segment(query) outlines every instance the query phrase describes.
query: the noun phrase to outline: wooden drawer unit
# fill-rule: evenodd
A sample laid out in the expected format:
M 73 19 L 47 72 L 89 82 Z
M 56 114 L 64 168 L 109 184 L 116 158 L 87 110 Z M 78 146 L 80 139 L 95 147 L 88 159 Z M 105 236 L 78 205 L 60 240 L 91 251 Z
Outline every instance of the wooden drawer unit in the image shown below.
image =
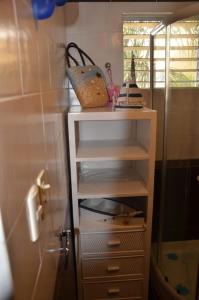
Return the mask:
M 84 300 L 111 299 L 125 298 L 136 299 L 142 299 L 143 297 L 143 280 L 129 280 L 127 281 L 116 281 L 108 282 L 94 283 L 90 283 L 84 284 Z
M 106 277 L 119 276 L 130 275 L 128 276 L 143 277 L 144 275 L 144 257 L 142 256 L 136 256 L 132 257 L 124 256 L 123 257 L 97 258 L 92 258 L 86 259 L 82 261 L 82 275 L 83 279 L 94 278 L 98 277 L 99 278 Z
M 112 252 L 112 253 L 124 251 L 128 252 L 135 251 L 133 252 L 140 251 L 144 252 L 144 241 L 145 233 L 144 231 L 122 232 L 115 232 L 111 231 L 113 232 L 93 233 L 81 233 L 81 250 L 83 254 L 90 254 L 94 253 L 98 254 L 103 253 Z

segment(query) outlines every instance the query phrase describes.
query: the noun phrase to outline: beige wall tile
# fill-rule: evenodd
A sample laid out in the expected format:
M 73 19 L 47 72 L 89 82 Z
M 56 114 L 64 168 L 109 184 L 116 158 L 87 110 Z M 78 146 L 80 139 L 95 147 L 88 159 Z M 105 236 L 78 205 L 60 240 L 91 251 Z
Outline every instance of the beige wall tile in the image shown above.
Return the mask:
M 11 0 L 3 0 L 0 4 L 0 98 L 5 96 L 12 95 L 21 94 L 21 89 L 20 74 L 19 65 L 18 46 L 18 42 L 17 44 L 18 39 L 17 34 L 18 34 L 15 21 L 14 12 Z
M 27 151 L 29 156 L 31 172 L 31 181 L 34 181 L 41 169 L 45 168 L 46 161 L 45 156 L 45 151 L 44 136 L 43 125 L 42 106 L 41 97 L 40 95 L 36 95 L 34 96 L 30 96 L 26 98 L 26 101 L 24 105 L 26 109 L 25 112 L 25 127 L 27 131 L 27 141 L 26 139 L 27 147 Z
M 39 32 L 39 65 L 41 84 L 41 88 L 42 92 L 45 91 L 49 90 L 51 87 L 51 73 L 50 71 L 49 46 L 50 43 L 49 38 L 44 31 L 42 26 L 41 25 L 41 29 Z
M 172 111 L 198 111 L 199 109 L 199 100 L 198 102 L 199 94 L 199 89 L 197 88 L 174 88 L 170 90 L 170 98 L 173 100 L 169 102 L 169 110 Z
M 5 227 L 6 235 L 8 235 L 19 213 L 26 194 L 29 188 L 31 171 L 29 157 L 27 140 L 28 138 L 28 134 L 25 121 L 26 99 L 17 99 L 19 100 L 1 103 L 0 108 L 0 121 L 1 143 L 0 147 L 1 157 L 0 156 L 1 162 L 2 177 L 1 186 L 1 200 L 3 219 L 5 215 Z
M 51 89 L 54 89 L 63 88 L 64 84 L 65 70 L 65 64 L 64 60 L 65 50 L 60 44 L 60 43 L 49 40 L 49 45 L 48 43 L 49 51 L 49 55 L 50 73 L 51 77 L 50 84 Z
M 167 138 L 167 159 L 170 160 L 177 160 L 182 158 L 183 146 L 184 140 L 181 136 L 174 134 L 173 135 L 169 135 Z
M 64 83 L 65 71 L 65 50 L 63 46 L 65 43 L 65 26 L 64 11 L 62 7 L 56 7 L 55 11 L 53 15 L 50 20 L 53 25 L 49 28 L 49 33 L 50 39 L 48 39 L 49 59 L 50 74 L 51 78 L 50 83 L 50 88 L 52 89 L 63 88 Z
M 55 107 L 53 110 L 53 104 L 58 96 L 58 94 L 54 93 L 51 93 L 43 95 L 44 111 L 45 132 L 46 154 L 48 169 L 49 182 L 52 187 L 50 191 L 50 206 L 53 211 L 53 226 L 54 230 L 57 230 L 59 226 L 64 224 L 66 206 L 68 206 L 68 190 L 66 186 L 65 182 L 67 182 L 66 173 L 65 156 L 66 154 L 64 150 L 65 146 L 65 134 L 63 130 L 64 116 L 59 112 L 60 110 L 58 107 L 56 108 L 57 112 L 55 112 Z
M 37 26 L 38 28 L 37 22 L 33 19 L 31 6 L 23 0 L 15 1 L 16 5 L 18 22 L 19 30 L 19 40 L 20 44 L 21 62 L 22 69 L 23 87 L 24 94 L 28 93 L 39 92 L 40 88 L 39 66 L 38 53 L 38 31 Z
M 8 240 L 8 247 L 10 256 L 12 273 L 13 275 L 15 292 L 14 293 L 16 300 L 24 300 L 31 299 L 31 296 L 36 278 L 40 263 L 39 247 L 37 242 L 33 244 L 29 239 L 29 233 L 27 229 L 26 213 L 24 208 L 12 233 Z
M 193 159 L 198 159 L 199 147 L 198 137 L 189 135 L 185 135 L 173 134 L 168 136 L 167 141 L 167 159 L 170 160 L 174 160 Z
M 40 276 L 40 287 L 44 286 L 48 287 L 47 300 L 53 295 L 54 283 L 56 274 L 57 260 L 46 259 L 41 263 L 46 249 L 54 238 L 54 230 L 64 223 L 67 188 L 63 189 L 61 183 L 64 177 L 60 176 L 64 167 L 60 168 L 63 150 L 58 142 L 61 134 L 60 125 L 58 134 L 56 125 L 57 119 L 53 117 L 52 126 L 48 127 L 49 121 L 43 113 L 43 109 L 52 114 L 67 106 L 65 92 L 62 88 L 65 75 L 63 50 L 59 43 L 65 41 L 64 8 L 57 8 L 52 18 L 41 22 L 33 20 L 30 0 L 0 1 L 0 82 L 0 97 L 16 95 L 16 97 L 3 99 L 0 103 L 0 134 L 1 138 L 0 149 L 0 188 L 1 192 L 0 203 L 4 222 L 14 281 L 16 300 L 30 300 L 35 285 L 35 295 L 40 295 L 39 286 L 37 291 L 36 280 L 40 274 L 45 274 Z M 41 224 L 39 241 L 35 243 L 30 243 L 25 212 L 25 197 L 31 185 L 35 180 L 40 171 L 45 167 L 49 170 L 49 180 L 52 186 L 52 192 L 49 196 L 49 201 L 45 206 L 45 217 Z M 46 143 L 44 127 L 48 128 L 48 136 L 52 133 L 50 145 Z M 13 2 L 17 12 L 15 25 Z M 52 147 L 49 152 L 52 156 L 46 156 L 48 146 Z M 46 280 L 46 274 L 53 280 Z M 18 59 L 18 44 L 20 49 L 20 54 Z M 23 79 L 20 83 L 20 74 Z
M 52 288 L 55 284 L 56 276 L 55 276 L 57 268 L 57 262 L 59 254 L 51 254 L 45 253 L 44 258 L 43 256 L 40 272 L 38 275 L 37 282 L 35 286 L 34 292 L 32 300 L 51 300 L 53 299 Z
M 1 103 L 0 110 L 0 122 L 1 142 L 0 149 L 2 164 L 2 190 L 5 196 L 2 200 L 2 208 L 3 212 L 6 216 L 5 221 L 5 230 L 8 235 L 12 227 L 23 203 L 27 192 L 30 186 L 35 180 L 41 169 L 45 167 L 45 161 L 43 127 L 41 100 L 39 95 L 29 97 L 21 98 Z

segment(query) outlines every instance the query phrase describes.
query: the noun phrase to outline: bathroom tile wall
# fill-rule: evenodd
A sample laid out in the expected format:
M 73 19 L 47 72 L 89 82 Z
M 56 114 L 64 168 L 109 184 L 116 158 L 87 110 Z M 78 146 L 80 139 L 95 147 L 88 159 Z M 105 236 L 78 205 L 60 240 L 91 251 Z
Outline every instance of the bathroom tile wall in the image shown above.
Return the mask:
M 167 159 L 170 160 L 199 159 L 199 126 L 198 115 L 199 107 L 198 103 L 199 93 L 199 88 L 173 88 L 170 91 L 171 102 L 169 99 L 168 111 L 167 116 L 168 120 L 167 135 L 166 146 L 167 144 Z M 158 110 L 158 120 L 157 137 L 158 141 L 157 146 L 157 159 L 161 159 L 162 154 L 163 140 L 164 116 L 164 90 L 156 90 L 154 96 L 153 108 Z
M 31 0 L 1 0 L 0 5 L 0 134 L 1 138 L 0 149 L 0 206 L 2 213 L 11 265 L 14 284 L 14 290 L 15 300 L 22 300 L 37 299 L 48 300 L 52 299 L 58 260 L 58 256 L 46 254 L 45 248 L 56 247 L 58 242 L 54 237 L 54 233 L 60 225 L 64 224 L 65 211 L 68 204 L 67 178 L 65 172 L 65 152 L 63 148 L 65 141 L 63 126 L 63 117 L 61 113 L 67 106 L 67 99 L 64 89 L 64 50 L 59 44 L 65 42 L 65 13 L 62 7 L 57 8 L 54 14 L 50 19 L 38 22 L 32 19 Z M 30 242 L 26 219 L 25 198 L 30 186 L 34 183 L 37 176 L 43 167 L 47 169 L 47 178 L 51 188 L 48 196 L 49 200 L 45 208 L 45 218 L 41 225 L 41 236 L 39 241 L 35 243 Z

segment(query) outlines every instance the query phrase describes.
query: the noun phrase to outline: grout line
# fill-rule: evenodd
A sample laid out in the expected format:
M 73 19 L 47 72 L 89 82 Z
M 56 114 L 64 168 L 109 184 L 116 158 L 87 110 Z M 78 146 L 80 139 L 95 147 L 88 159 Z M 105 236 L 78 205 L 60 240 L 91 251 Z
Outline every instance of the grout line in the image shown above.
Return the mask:
M 45 125 L 44 107 L 43 98 L 42 93 L 40 96 L 41 108 L 42 112 L 41 110 L 42 116 L 42 128 L 43 132 L 44 148 L 45 164 L 45 168 L 47 168 L 47 156 L 48 158 L 47 153 L 48 155 L 47 146 L 47 135 Z
M 43 93 L 42 92 L 41 76 L 41 71 L 40 62 L 41 62 L 40 58 L 40 54 L 39 39 L 39 34 L 37 30 L 37 32 L 38 38 L 36 48 L 37 56 L 36 54 L 37 58 L 38 67 L 39 77 L 39 94 Z
M 18 20 L 17 9 L 15 0 L 12 0 L 13 4 L 13 7 L 15 20 L 17 32 L 17 45 L 18 51 L 17 49 L 18 55 L 19 72 L 20 78 L 21 86 L 22 96 L 24 93 L 24 87 L 23 80 L 22 63 L 21 47 L 20 42 L 20 30 Z
M 14 95 L 0 98 L 0 103 L 3 102 L 16 100 L 20 100 L 19 99 L 28 97 L 40 95 L 40 92 L 36 92 L 38 93 L 29 93 L 21 95 Z
M 47 54 L 48 56 L 47 55 L 48 59 L 48 62 L 49 76 L 50 87 L 52 87 L 52 72 L 51 68 L 50 55 L 50 42 L 49 44 L 50 38 L 48 41 L 48 48 L 47 46 L 48 50 Z
M 35 96 L 40 96 L 42 94 L 46 94 L 58 91 L 61 91 L 65 89 L 66 88 L 57 88 L 55 89 L 48 89 L 50 90 L 40 92 L 40 91 L 33 93 L 28 93 L 20 95 L 15 95 L 3 97 L 0 98 L 0 103 L 2 102 L 11 101 L 23 98 Z
M 10 239 L 12 235 L 12 234 L 15 229 L 15 228 L 19 222 L 19 220 L 21 217 L 25 208 L 25 202 L 26 194 L 22 202 L 21 207 L 19 210 L 19 212 L 16 218 L 15 219 L 15 220 L 10 230 L 7 235 L 6 240 L 8 244 Z
M 40 275 L 42 270 L 43 263 L 44 253 L 40 258 L 40 262 L 38 270 L 34 284 L 32 291 L 31 300 L 35 299 L 35 296 L 39 280 Z

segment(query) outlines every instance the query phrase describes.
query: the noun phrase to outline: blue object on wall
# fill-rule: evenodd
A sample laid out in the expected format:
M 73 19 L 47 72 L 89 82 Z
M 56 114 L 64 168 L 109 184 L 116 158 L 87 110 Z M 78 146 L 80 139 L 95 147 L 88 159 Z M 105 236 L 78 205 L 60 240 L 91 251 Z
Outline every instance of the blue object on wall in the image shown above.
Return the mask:
M 56 2 L 56 0 L 32 0 L 33 17 L 38 20 L 41 20 L 49 18 L 53 13 L 55 8 Z
M 66 4 L 67 0 L 56 0 L 56 6 L 62 6 Z

